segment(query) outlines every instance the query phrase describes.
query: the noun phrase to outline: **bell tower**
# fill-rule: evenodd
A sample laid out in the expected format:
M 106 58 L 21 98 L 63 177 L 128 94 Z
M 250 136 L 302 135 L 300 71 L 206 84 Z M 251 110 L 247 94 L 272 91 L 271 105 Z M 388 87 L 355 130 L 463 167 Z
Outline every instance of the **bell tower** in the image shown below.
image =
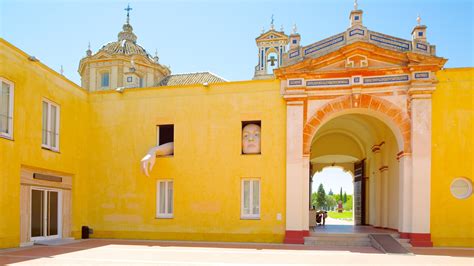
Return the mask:
M 277 68 L 282 64 L 283 60 L 283 55 L 286 51 L 286 48 L 289 42 L 289 38 L 284 32 L 282 27 L 279 31 L 275 30 L 274 24 L 273 14 L 272 16 L 270 27 L 269 31 L 262 30 L 262 34 L 256 38 L 256 42 L 258 49 L 258 64 L 255 68 L 255 74 L 253 79 L 270 79 L 274 78 L 273 70 Z

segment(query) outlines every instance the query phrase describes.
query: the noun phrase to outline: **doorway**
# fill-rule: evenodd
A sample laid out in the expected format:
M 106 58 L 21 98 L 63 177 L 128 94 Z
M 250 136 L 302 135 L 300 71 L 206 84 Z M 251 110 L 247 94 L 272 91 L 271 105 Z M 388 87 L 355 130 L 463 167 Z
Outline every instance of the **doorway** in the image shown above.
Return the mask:
M 347 169 L 341 166 L 334 164 L 332 164 L 312 173 L 310 187 L 312 193 L 311 197 L 310 218 L 309 225 L 316 228 L 322 225 L 339 225 L 354 226 L 354 182 L 353 167 Z M 321 222 L 321 212 L 324 219 Z M 315 218 L 320 221 L 314 221 Z
M 61 237 L 61 215 L 62 211 L 61 200 L 62 196 L 60 190 L 44 188 L 32 187 L 31 190 L 31 228 L 30 226 L 31 234 L 31 240 L 35 241 L 53 239 Z

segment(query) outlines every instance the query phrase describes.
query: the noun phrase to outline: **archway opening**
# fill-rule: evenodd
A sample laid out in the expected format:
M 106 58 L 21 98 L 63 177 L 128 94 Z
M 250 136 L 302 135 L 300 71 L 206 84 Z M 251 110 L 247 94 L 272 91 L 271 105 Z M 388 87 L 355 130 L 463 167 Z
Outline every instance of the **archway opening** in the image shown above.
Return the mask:
M 352 223 L 345 226 L 362 225 L 371 225 L 384 228 L 399 229 L 399 165 L 397 159 L 397 155 L 400 146 L 391 128 L 380 119 L 368 114 L 354 113 L 343 113 L 328 120 L 317 130 L 311 142 L 310 163 L 310 180 L 314 185 L 309 189 L 317 193 L 319 184 L 318 177 L 324 178 L 324 172 L 337 167 L 343 172 L 350 173 L 352 186 Z M 327 191 L 332 190 L 333 194 L 340 194 L 340 187 L 336 192 L 327 180 L 323 184 Z M 342 214 L 345 210 L 351 210 L 347 203 L 342 202 Z M 322 226 L 316 226 L 314 230 L 324 230 Z M 326 206 L 326 210 L 335 210 Z M 312 209 L 313 201 L 309 207 Z M 330 217 L 329 221 L 333 221 Z
M 278 68 L 279 66 L 279 57 L 278 53 L 276 49 L 272 48 L 267 52 L 266 61 L 267 67 L 266 65 L 267 73 L 265 74 L 272 74 L 274 70 Z

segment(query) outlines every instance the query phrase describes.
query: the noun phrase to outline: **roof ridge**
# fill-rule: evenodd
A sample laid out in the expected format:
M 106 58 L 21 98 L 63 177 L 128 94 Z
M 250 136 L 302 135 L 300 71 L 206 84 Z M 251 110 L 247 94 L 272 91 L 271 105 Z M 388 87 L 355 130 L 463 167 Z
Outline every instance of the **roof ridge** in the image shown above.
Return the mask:
M 209 74 L 214 76 L 218 78 L 223 80 L 224 81 L 228 82 L 228 80 L 224 78 L 219 75 L 218 75 L 211 71 L 200 71 L 196 72 L 192 72 L 182 73 L 171 74 L 170 76 L 186 75 L 199 74 Z
M 199 72 L 188 72 L 182 73 L 170 74 L 173 75 L 182 75 L 197 74 L 213 74 L 209 71 L 201 71 Z
M 207 72 L 210 73 L 210 74 L 215 76 L 225 81 L 225 82 L 229 82 L 230 81 L 222 77 L 221 76 L 214 73 L 210 71 Z

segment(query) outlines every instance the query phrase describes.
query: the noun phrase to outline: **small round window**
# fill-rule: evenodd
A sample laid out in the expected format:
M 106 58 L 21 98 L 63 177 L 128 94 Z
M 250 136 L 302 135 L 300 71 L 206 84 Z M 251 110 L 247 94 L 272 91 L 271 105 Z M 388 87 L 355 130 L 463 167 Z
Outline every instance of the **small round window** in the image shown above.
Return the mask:
M 460 177 L 454 179 L 450 186 L 451 194 L 456 198 L 461 199 L 465 199 L 472 195 L 472 184 L 470 180 L 464 177 Z

